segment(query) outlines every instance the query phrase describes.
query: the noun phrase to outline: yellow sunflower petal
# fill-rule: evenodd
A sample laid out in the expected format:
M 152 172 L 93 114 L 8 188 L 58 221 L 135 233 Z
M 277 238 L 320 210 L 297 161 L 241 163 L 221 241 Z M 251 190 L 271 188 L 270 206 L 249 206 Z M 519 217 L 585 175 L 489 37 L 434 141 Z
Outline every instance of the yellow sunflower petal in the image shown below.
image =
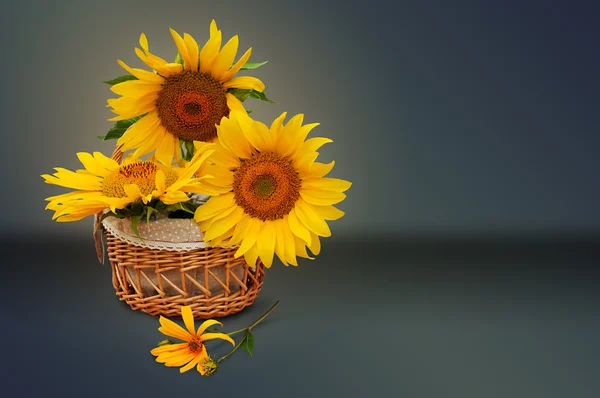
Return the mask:
M 302 187 L 300 190 L 300 196 L 308 203 L 312 205 L 317 205 L 322 206 L 331 205 L 339 203 L 347 197 L 344 193 L 333 191 L 314 189 L 309 189 Z
M 218 138 L 220 144 L 231 151 L 236 157 L 247 159 L 251 157 L 252 153 L 251 147 L 242 130 L 240 125 L 234 120 L 226 118 L 222 118 L 220 126 L 217 126 Z
M 310 231 L 301 223 L 296 214 L 296 210 L 293 208 L 287 216 L 287 218 L 290 229 L 294 235 L 301 239 L 305 242 L 310 245 L 311 239 Z
M 239 222 L 244 213 L 242 208 L 236 207 L 234 211 L 229 215 L 223 218 L 216 221 L 206 232 L 204 238 L 205 240 L 210 241 L 215 238 L 223 234 Z
M 297 256 L 308 259 L 313 260 L 314 260 L 314 258 L 309 256 L 306 250 L 306 246 L 304 242 L 300 239 L 299 238 L 295 238 L 295 249 Z
M 128 97 L 136 98 L 140 98 L 150 94 L 156 94 L 160 92 L 162 88 L 162 84 L 152 83 L 148 83 L 147 81 L 137 80 L 131 80 L 120 83 L 111 86 L 110 90 L 116 94 Z
M 315 152 L 322 146 L 328 143 L 334 142 L 330 138 L 316 137 L 306 140 L 300 149 L 295 155 L 297 158 L 301 158 L 311 153 Z
M 257 237 L 256 244 L 260 258 L 267 268 L 270 268 L 272 264 L 275 247 L 276 235 L 275 228 L 272 221 L 265 221 L 262 226 L 259 232 Z
M 42 176 L 47 184 L 58 185 L 63 187 L 81 190 L 92 191 L 102 190 L 102 182 L 100 178 L 96 176 L 77 173 L 61 168 L 55 168 L 56 172 L 52 175 L 44 174 Z
M 119 65 L 137 78 L 142 81 L 146 81 L 152 83 L 161 84 L 166 80 L 162 77 L 152 72 L 147 71 L 142 69 L 132 68 L 127 65 L 122 61 L 118 60 Z
M 303 180 L 308 177 L 321 178 L 328 174 L 333 168 L 335 164 L 335 161 L 325 164 L 317 162 L 312 163 L 312 165 L 306 170 L 300 172 L 299 175 Z
M 226 93 L 227 104 L 228 108 L 232 111 L 244 112 L 245 113 L 246 111 L 241 101 L 231 93 Z
M 97 162 L 93 155 L 89 153 L 84 152 L 80 152 L 76 154 L 80 161 L 85 168 L 87 170 L 97 176 L 104 176 L 112 171 L 105 168 L 101 163 Z
M 210 38 L 205 44 L 200 52 L 200 71 L 204 73 L 210 72 L 214 59 L 218 56 L 221 44 L 222 39 L 222 35 L 221 31 L 217 29 L 216 23 L 213 19 L 210 25 Z
M 197 43 L 194 38 L 190 35 L 184 32 L 184 41 L 187 47 L 187 51 L 190 64 L 190 70 L 196 72 L 194 71 L 198 71 L 199 55 L 199 47 Z
M 215 59 L 211 67 L 211 75 L 218 79 L 231 68 L 237 52 L 239 41 L 238 35 L 235 35 L 224 45 L 219 54 Z
M 191 71 L 191 63 L 190 58 L 188 53 L 188 49 L 184 40 L 174 29 L 170 28 L 170 32 L 174 41 L 183 60 L 185 70 Z
M 254 77 L 248 76 L 239 76 L 227 81 L 223 83 L 223 87 L 226 89 L 232 88 L 236 88 L 252 90 L 253 89 L 263 93 L 265 87 L 264 83 L 259 79 Z
M 160 199 L 163 203 L 168 205 L 183 202 L 189 201 L 190 199 L 185 192 L 177 191 L 173 192 L 169 192 L 165 194 L 160 196 Z
M 147 138 L 138 144 L 139 145 L 133 146 L 135 142 L 127 142 L 126 145 L 128 147 L 137 148 L 133 155 L 134 158 L 138 158 L 150 152 L 155 151 L 152 156 L 155 162 L 156 160 L 156 150 L 158 146 L 162 143 L 165 136 L 170 135 L 163 126 L 159 124 L 154 129 L 151 134 L 149 134 L 144 138 Z M 140 139 L 138 138 L 136 142 Z
M 247 233 L 242 242 L 242 243 L 236 252 L 234 256 L 238 258 L 252 248 L 256 242 L 258 234 L 261 229 L 262 225 L 262 221 L 255 218 L 251 218 Z
M 141 198 L 142 194 L 140 189 L 138 185 L 134 184 L 127 184 L 123 186 L 123 188 L 128 198 L 133 202 L 140 198 Z
M 236 210 L 237 207 L 238 206 L 234 205 L 229 208 L 218 213 L 212 217 L 206 220 L 201 222 L 200 224 L 202 231 L 206 232 L 209 228 L 210 229 L 215 222 L 228 216 Z
M 285 251 L 285 233 L 283 229 L 283 225 L 284 221 L 283 219 L 278 219 L 273 222 L 275 229 L 275 253 L 282 263 L 286 266 L 288 266 L 287 258 Z
M 236 245 L 240 243 L 247 232 L 249 228 L 250 224 L 250 218 L 248 215 L 244 215 L 240 221 L 236 226 L 232 237 L 230 243 L 232 245 Z
M 254 245 L 248 249 L 243 255 L 246 262 L 249 266 L 253 268 L 256 266 L 258 257 L 258 250 L 256 246 L 257 245 Z
M 302 186 L 308 188 L 319 190 L 325 190 L 339 192 L 343 192 L 347 190 L 351 187 L 352 183 L 348 181 L 340 179 L 334 178 L 304 178 L 302 181 Z
M 309 245 L 309 248 L 313 255 L 315 255 L 315 256 L 319 254 L 321 250 L 321 246 L 319 238 L 317 235 L 311 232 L 311 245 Z
M 212 217 L 222 211 L 228 209 L 235 204 L 234 193 L 229 193 L 221 196 L 212 197 L 205 203 L 196 209 L 194 219 L 198 222 L 206 220 Z
M 323 219 L 319 217 L 317 213 L 313 210 L 311 205 L 307 203 L 301 198 L 297 200 L 295 206 L 295 210 L 299 220 L 311 231 L 315 233 L 320 236 L 328 237 L 332 235 L 327 224 Z
M 283 234 L 283 238 L 284 252 L 287 262 L 295 266 L 299 266 L 296 259 L 295 242 L 295 238 L 289 226 L 288 214 L 282 221 L 281 225 Z M 281 238 L 278 234 L 278 240 Z
M 300 147 L 302 143 L 296 139 L 296 133 L 301 127 L 304 116 L 303 114 L 297 114 L 292 117 L 283 128 L 278 131 L 277 142 L 275 150 L 280 156 L 285 157 L 293 155 Z
M 335 220 L 339 219 L 344 216 L 344 212 L 338 209 L 333 206 L 313 206 L 313 210 L 322 218 L 325 220 Z
M 221 82 L 225 82 L 229 80 L 243 67 L 250 57 L 253 48 L 249 48 L 244 54 L 228 71 L 221 75 L 220 80 Z

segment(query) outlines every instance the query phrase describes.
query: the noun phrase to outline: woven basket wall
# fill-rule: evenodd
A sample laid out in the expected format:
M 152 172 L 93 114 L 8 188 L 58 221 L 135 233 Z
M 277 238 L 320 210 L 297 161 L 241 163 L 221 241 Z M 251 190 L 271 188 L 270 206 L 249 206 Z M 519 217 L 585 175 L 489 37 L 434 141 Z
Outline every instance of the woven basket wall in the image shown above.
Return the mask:
M 181 317 L 181 306 L 190 306 L 196 318 L 209 318 L 222 317 L 236 313 L 253 303 L 262 287 L 265 272 L 263 264 L 258 260 L 254 269 L 245 262 L 244 257 L 234 258 L 237 247 L 211 247 L 179 252 L 139 247 L 126 242 L 105 231 L 108 255 L 112 269 L 112 280 L 117 296 L 134 310 L 139 310 L 155 316 L 162 315 L 171 318 Z M 123 154 L 120 146 L 115 149 L 112 158 L 120 163 Z M 95 246 L 100 254 L 98 239 Z
M 236 247 L 228 248 L 212 247 L 180 252 L 144 248 L 132 245 L 106 232 L 108 256 L 112 267 L 112 283 L 120 300 L 125 301 L 133 310 L 139 310 L 155 316 L 161 315 L 176 318 L 181 316 L 181 306 L 190 306 L 196 318 L 209 318 L 222 317 L 236 313 L 253 303 L 262 287 L 265 272 L 263 264 L 259 260 L 253 269 L 245 262 L 244 257 L 234 258 Z

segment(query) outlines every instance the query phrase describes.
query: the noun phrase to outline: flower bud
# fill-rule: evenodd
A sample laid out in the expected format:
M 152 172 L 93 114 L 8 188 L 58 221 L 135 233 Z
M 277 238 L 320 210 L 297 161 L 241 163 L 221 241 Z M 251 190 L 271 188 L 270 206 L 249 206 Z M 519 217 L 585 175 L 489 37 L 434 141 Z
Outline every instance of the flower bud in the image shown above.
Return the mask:
M 213 359 L 209 357 L 199 367 L 199 372 L 200 372 L 202 376 L 210 376 L 214 374 L 217 371 L 218 367 L 218 362 Z

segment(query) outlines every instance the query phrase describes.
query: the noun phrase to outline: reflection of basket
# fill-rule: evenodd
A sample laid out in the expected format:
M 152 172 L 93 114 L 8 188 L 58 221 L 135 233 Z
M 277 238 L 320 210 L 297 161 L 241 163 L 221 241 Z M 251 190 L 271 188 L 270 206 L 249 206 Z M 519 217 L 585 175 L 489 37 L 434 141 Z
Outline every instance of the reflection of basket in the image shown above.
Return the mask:
M 172 318 L 181 317 L 181 306 L 189 306 L 196 318 L 206 318 L 221 317 L 236 313 L 254 302 L 262 286 L 265 273 L 263 264 L 258 260 L 256 266 L 252 268 L 245 261 L 244 257 L 234 258 L 237 247 L 210 247 L 200 240 L 189 242 L 196 248 L 180 250 L 168 250 L 164 248 L 155 248 L 126 241 L 120 234 L 124 231 L 109 230 L 112 228 L 103 228 L 106 235 L 108 257 L 111 263 L 113 285 L 120 300 L 126 302 L 133 310 L 140 310 L 155 316 L 162 315 Z M 117 147 L 112 158 L 118 161 L 122 155 Z M 97 250 L 100 245 L 97 239 Z

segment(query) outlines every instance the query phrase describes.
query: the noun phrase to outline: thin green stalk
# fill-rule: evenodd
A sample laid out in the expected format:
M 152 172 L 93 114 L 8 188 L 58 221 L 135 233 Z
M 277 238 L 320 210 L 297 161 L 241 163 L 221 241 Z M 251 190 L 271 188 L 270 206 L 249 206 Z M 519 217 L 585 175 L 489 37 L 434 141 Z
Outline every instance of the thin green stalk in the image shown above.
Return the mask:
M 252 324 L 246 328 L 234 331 L 226 334 L 229 336 L 243 332 L 247 333 L 251 332 L 249 331 L 256 326 L 270 314 L 278 305 L 280 301 L 278 300 L 273 306 Z M 243 337 L 238 344 L 234 347 L 232 351 L 227 354 L 219 359 L 218 359 L 217 363 L 221 362 L 230 356 L 238 350 L 244 340 Z

